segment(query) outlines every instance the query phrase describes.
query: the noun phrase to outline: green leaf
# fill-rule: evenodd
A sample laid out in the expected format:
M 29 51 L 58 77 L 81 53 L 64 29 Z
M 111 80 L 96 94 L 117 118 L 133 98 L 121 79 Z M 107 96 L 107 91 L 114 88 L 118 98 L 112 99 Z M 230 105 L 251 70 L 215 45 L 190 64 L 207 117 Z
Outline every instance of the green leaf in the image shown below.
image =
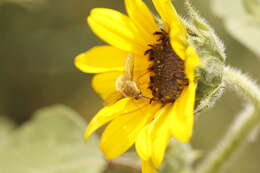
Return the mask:
M 213 13 L 220 17 L 227 18 L 231 16 L 237 16 L 237 17 L 246 15 L 247 14 L 243 5 L 243 0 L 213 0 L 212 3 L 212 7 Z
M 252 18 L 244 17 L 240 17 L 239 20 L 237 18 L 231 17 L 227 19 L 226 20 L 226 27 L 230 34 L 249 49 L 255 53 L 256 55 L 260 57 L 260 51 L 259 47 L 260 39 L 260 22 L 256 21 Z
M 212 3 L 212 8 L 214 13 L 218 16 L 222 18 L 223 18 L 225 25 L 226 28 L 233 37 L 243 44 L 249 49 L 255 53 L 259 58 L 260 56 L 260 50 L 258 44 L 259 46 L 260 38 L 260 25 L 259 14 L 260 6 L 258 2 L 258 5 L 257 5 L 250 3 L 252 0 L 239 0 L 214 0 Z M 256 1 L 253 2 L 256 3 Z
M 0 172 L 3 173 L 97 173 L 103 170 L 105 163 L 98 149 L 97 137 L 93 136 L 90 138 L 87 144 L 83 144 L 83 136 L 85 125 L 84 120 L 79 117 L 79 115 L 70 109 L 64 106 L 59 105 L 43 109 L 37 112 L 32 120 L 25 124 L 13 133 L 12 138 L 5 147 L 0 148 Z
M 244 5 L 247 12 L 254 16 L 258 18 L 260 17 L 260 1 L 258 0 L 244 0 Z

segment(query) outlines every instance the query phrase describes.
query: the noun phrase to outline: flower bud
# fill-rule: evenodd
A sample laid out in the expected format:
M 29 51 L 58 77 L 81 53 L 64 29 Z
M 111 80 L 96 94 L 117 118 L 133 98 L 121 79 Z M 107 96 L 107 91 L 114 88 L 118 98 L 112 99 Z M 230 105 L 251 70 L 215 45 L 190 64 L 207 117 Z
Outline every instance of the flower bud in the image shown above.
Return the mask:
M 198 84 L 196 94 L 196 112 L 199 112 L 204 109 L 213 105 L 217 98 L 221 95 L 223 86 L 222 81 L 223 74 L 224 64 L 226 58 L 224 50 L 224 46 L 211 27 L 207 23 L 204 19 L 199 16 L 197 12 L 193 9 L 190 3 L 186 0 L 186 6 L 188 10 L 190 17 L 187 21 L 184 21 L 189 34 L 189 42 L 196 48 L 198 55 L 201 59 L 201 61 L 196 74 L 198 80 Z

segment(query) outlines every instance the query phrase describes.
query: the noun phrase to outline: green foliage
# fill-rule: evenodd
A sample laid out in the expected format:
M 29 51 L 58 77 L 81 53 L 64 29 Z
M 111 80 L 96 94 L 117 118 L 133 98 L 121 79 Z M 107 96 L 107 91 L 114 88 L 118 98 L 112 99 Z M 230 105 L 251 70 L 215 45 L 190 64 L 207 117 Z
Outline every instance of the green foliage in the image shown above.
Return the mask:
M 59 105 L 42 109 L 35 114 L 32 120 L 24 124 L 16 130 L 10 132 L 12 125 L 5 120 L 0 122 L 1 131 L 0 138 L 4 141 L 8 138 L 10 138 L 5 144 L 0 143 L 0 172 L 3 173 L 66 173 L 97 173 L 103 170 L 105 163 L 100 154 L 97 145 L 98 145 L 97 140 L 94 136 L 90 138 L 87 144 L 83 144 L 83 136 L 85 125 L 84 120 L 80 118 L 78 114 L 64 106 Z M 9 137 L 5 135 L 9 133 Z M 6 126 L 2 126 L 3 123 Z
M 242 43 L 252 51 L 258 55 L 260 58 L 260 51 L 259 47 L 260 37 L 260 21 L 255 20 L 254 18 L 246 17 L 240 17 L 239 20 L 236 18 L 231 17 L 226 20 L 226 25 L 227 29 L 234 38 L 235 38 Z
M 254 16 L 259 18 L 260 16 L 260 1 L 258 0 L 245 0 L 243 1 L 244 3 L 245 9 L 246 9 L 248 13 L 252 14 Z
M 260 2 L 255 0 L 214 0 L 212 5 L 213 9 L 213 12 L 220 17 L 223 18 L 227 31 L 236 39 L 243 44 L 252 51 L 258 56 L 260 57 L 260 50 L 258 44 L 259 46 L 260 38 L 260 17 L 259 19 L 260 13 Z

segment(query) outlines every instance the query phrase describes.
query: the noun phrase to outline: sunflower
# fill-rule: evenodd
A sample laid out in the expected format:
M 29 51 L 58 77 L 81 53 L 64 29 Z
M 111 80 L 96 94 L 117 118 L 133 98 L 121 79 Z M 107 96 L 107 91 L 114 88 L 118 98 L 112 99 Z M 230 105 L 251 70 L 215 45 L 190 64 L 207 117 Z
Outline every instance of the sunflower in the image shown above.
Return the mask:
M 90 135 L 99 128 L 107 123 L 109 123 L 103 133 L 101 139 L 100 146 L 102 151 L 107 159 L 113 159 L 121 155 L 128 150 L 131 146 L 135 145 L 136 150 L 142 161 L 142 171 L 145 173 L 153 173 L 159 168 L 164 157 L 165 151 L 171 137 L 184 142 L 188 142 L 192 135 L 194 116 L 194 110 L 196 87 L 195 70 L 199 63 L 199 58 L 194 47 L 188 41 L 189 36 L 171 1 L 172 0 L 153 0 L 154 5 L 161 18 L 162 24 L 157 24 L 159 23 L 142 0 L 125 0 L 126 8 L 128 16 L 112 9 L 98 8 L 93 9 L 87 21 L 94 33 L 110 45 L 99 46 L 95 47 L 76 57 L 75 62 L 76 66 L 82 71 L 88 73 L 99 73 L 94 76 L 92 84 L 94 89 L 105 100 L 106 104 L 95 116 L 88 125 L 85 134 L 86 141 Z M 133 85 L 131 88 L 129 83 Z M 129 89 L 134 92 L 129 92 Z

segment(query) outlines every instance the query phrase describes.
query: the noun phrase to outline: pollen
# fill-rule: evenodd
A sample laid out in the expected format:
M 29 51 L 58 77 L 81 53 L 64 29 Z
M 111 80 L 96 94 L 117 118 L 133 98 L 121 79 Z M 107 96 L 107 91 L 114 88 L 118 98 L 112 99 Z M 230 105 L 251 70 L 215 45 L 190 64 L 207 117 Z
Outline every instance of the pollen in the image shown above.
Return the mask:
M 149 88 L 152 92 L 153 96 L 151 101 L 158 101 L 164 104 L 169 103 L 174 103 L 176 99 L 180 96 L 183 90 L 189 83 L 188 79 L 185 75 L 184 70 L 184 61 L 176 54 L 171 45 L 168 33 L 162 30 L 153 34 L 159 36 L 158 43 L 148 46 L 152 47 L 145 52 L 149 57 L 149 60 L 153 62 L 151 66 L 147 69 L 153 73 L 150 77 L 150 81 Z

